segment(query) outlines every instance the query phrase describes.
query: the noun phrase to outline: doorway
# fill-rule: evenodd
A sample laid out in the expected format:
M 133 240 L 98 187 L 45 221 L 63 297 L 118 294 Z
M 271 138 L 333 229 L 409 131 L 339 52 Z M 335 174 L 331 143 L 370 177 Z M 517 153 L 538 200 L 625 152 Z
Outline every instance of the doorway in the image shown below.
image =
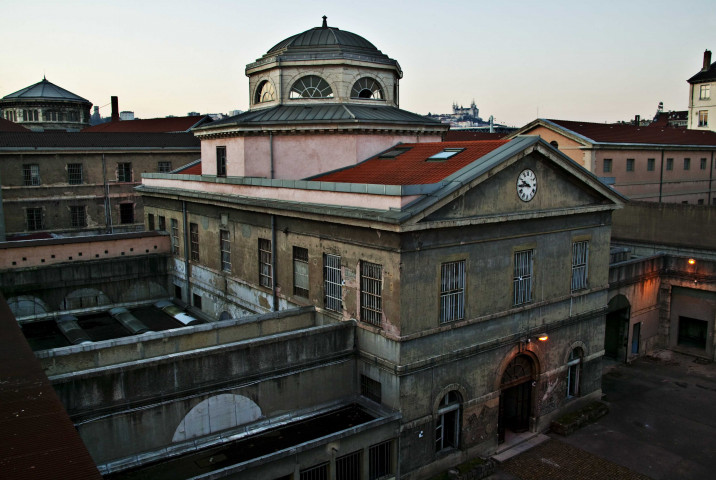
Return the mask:
M 503 374 L 501 382 L 498 422 L 498 444 L 504 443 L 507 432 L 519 433 L 528 431 L 530 418 L 532 414 L 532 389 L 534 378 L 534 365 L 532 360 L 528 355 L 520 354 L 510 361 Z
M 617 295 L 609 301 L 608 310 L 606 317 L 604 344 L 605 356 L 614 359 L 622 361 L 626 361 L 626 353 L 628 329 L 630 314 L 630 304 L 627 298 L 622 295 Z

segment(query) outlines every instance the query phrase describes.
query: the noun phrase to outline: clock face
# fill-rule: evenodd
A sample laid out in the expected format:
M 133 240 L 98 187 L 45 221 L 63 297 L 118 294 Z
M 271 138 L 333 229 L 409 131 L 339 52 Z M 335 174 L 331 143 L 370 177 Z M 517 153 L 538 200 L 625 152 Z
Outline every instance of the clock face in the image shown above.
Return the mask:
M 528 202 L 535 196 L 537 189 L 537 181 L 535 173 L 529 169 L 524 169 L 519 175 L 517 181 L 517 191 L 519 198 L 523 201 Z

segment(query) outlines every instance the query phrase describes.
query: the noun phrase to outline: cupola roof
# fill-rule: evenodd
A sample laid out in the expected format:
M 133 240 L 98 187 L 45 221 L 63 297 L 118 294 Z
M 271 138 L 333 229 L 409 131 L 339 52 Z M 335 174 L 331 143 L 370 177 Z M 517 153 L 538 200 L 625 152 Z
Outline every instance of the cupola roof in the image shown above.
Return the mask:
M 20 100 L 31 99 L 66 100 L 81 102 L 92 103 L 87 100 L 52 83 L 43 78 L 43 80 L 37 83 L 7 95 L 2 100 L 16 99 Z

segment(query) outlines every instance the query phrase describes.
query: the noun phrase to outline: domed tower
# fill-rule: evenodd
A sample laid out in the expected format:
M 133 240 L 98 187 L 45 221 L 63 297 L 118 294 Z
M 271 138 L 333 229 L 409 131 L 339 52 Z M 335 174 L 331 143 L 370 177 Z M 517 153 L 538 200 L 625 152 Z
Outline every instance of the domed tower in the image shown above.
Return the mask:
M 399 81 L 402 76 L 401 66 L 360 35 L 328 26 L 325 15 L 322 25 L 284 39 L 246 68 L 246 74 L 249 78 L 250 111 L 194 129 L 194 134 L 202 140 L 202 173 L 210 175 L 275 178 L 284 179 L 302 179 L 358 163 L 400 142 L 440 142 L 449 125 L 399 108 Z

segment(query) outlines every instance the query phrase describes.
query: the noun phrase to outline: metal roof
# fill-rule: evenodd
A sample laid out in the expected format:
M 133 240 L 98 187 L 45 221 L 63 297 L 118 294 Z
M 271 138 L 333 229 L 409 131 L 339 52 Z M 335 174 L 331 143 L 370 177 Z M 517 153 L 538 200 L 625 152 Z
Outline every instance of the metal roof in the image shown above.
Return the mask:
M 692 84 L 706 82 L 716 80 L 716 61 L 709 66 L 708 70 L 702 70 L 690 78 L 689 78 L 688 82 Z
M 20 99 L 47 100 L 67 100 L 87 103 L 91 102 L 50 82 L 43 78 L 43 80 L 37 83 L 5 96 L 2 100 Z
M 28 150 L 57 149 L 121 148 L 126 149 L 139 148 L 143 149 L 154 148 L 167 148 L 200 149 L 200 142 L 192 133 L 108 133 L 56 132 L 0 132 L 0 151 L 17 149 Z

